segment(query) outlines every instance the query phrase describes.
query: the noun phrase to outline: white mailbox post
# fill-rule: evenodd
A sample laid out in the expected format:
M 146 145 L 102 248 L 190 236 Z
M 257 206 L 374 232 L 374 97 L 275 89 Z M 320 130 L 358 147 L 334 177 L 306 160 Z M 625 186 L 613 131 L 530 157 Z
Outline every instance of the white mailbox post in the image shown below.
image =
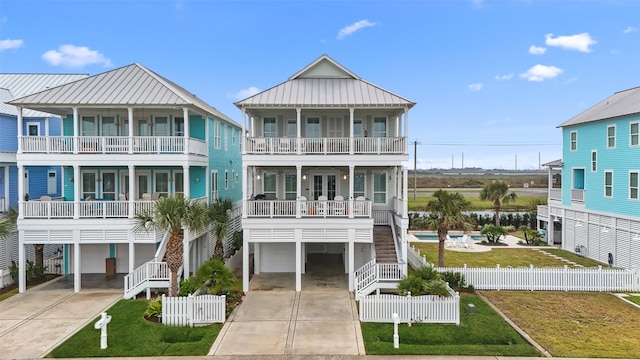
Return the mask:
M 399 340 L 398 329 L 398 325 L 400 322 L 400 318 L 398 314 L 397 313 L 393 313 L 392 317 L 394 324 L 394 334 L 393 336 L 394 348 L 399 348 Z
M 96 322 L 94 326 L 95 329 L 101 329 L 101 340 L 100 344 L 102 350 L 107 348 L 107 325 L 111 320 L 111 316 L 109 315 L 105 312 L 104 311 L 101 315 L 101 319 Z

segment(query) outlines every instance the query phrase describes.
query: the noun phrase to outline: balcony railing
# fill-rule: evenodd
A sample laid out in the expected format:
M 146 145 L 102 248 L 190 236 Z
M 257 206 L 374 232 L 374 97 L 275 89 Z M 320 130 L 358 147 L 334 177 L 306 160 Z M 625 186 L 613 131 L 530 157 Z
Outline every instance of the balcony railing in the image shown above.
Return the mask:
M 549 188 L 549 195 L 548 199 L 551 200 L 561 201 L 562 199 L 562 190 L 560 189 L 551 188 L 550 190 Z
M 21 202 L 22 208 L 22 217 L 27 218 L 63 219 L 74 218 L 74 212 L 76 205 L 78 208 L 78 214 L 79 218 L 129 218 L 129 201 L 82 201 L 78 202 L 68 201 L 27 201 Z M 152 210 L 155 201 L 134 201 L 134 214 Z
M 585 190 L 581 189 L 572 189 L 571 192 L 571 201 L 574 202 L 584 202 L 584 196 Z
M 250 200 L 246 202 L 246 217 L 265 217 L 269 218 L 288 217 L 296 217 L 299 210 L 300 217 L 311 218 L 348 218 L 352 217 L 361 218 L 370 218 L 372 213 L 370 200 L 338 201 L 333 200 L 319 201 L 273 200 Z
M 538 216 L 544 217 L 548 217 L 549 215 L 549 207 L 546 205 L 539 205 L 538 204 L 537 209 Z
M 207 155 L 207 146 L 205 141 L 177 136 L 81 136 L 77 138 L 70 136 L 22 136 L 22 153 L 52 153 L 56 154 L 65 153 L 84 153 L 119 154 L 127 153 L 146 154 L 180 154 L 185 153 L 186 146 L 188 146 L 188 153 L 199 155 Z
M 257 138 L 247 138 L 245 150 L 247 154 L 339 154 L 407 154 L 407 139 L 403 137 L 382 137 L 332 138 L 290 138 L 286 137 L 278 138 Z

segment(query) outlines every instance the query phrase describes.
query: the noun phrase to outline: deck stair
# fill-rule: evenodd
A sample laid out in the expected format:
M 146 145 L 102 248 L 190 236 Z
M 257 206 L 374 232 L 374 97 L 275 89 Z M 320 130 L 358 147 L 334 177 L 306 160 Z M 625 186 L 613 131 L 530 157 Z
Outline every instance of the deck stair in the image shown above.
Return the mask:
M 375 226 L 373 232 L 373 236 L 375 251 L 375 257 L 377 263 L 397 263 L 398 261 L 396 250 L 395 242 L 393 238 L 393 234 L 391 228 L 388 226 Z

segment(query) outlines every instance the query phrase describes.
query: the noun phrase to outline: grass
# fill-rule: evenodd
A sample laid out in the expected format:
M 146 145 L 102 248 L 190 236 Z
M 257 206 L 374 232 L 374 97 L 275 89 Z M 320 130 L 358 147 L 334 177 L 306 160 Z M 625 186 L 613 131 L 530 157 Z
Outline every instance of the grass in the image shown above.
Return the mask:
M 381 323 L 362 323 L 361 326 L 367 355 L 458 355 L 523 356 L 540 356 L 541 354 L 512 328 L 477 295 L 462 294 L 460 303 L 461 309 L 461 322 L 460 326 L 448 324 L 414 324 L 410 327 L 406 324 L 400 324 L 398 328 L 400 346 L 398 350 L 393 348 L 393 324 Z M 470 302 L 476 306 L 476 313 L 472 316 L 463 311 Z
M 490 251 L 486 252 L 463 252 L 445 249 L 445 265 L 448 267 L 463 267 L 465 263 L 469 267 L 496 267 L 497 263 L 502 267 L 519 267 L 528 266 L 532 264 L 536 267 L 563 267 L 566 263 L 532 249 L 510 248 L 494 248 Z M 438 243 L 420 243 L 414 242 L 413 245 L 424 255 L 429 263 L 438 264 Z M 581 257 L 573 258 L 569 259 L 573 254 L 567 251 L 552 249 L 556 253 L 561 256 L 573 261 L 586 267 L 601 265 L 601 264 L 589 259 Z M 476 246 L 484 246 L 482 245 L 473 245 Z
M 638 309 L 609 293 L 526 292 L 505 291 L 483 291 L 482 294 L 537 342 L 555 357 L 621 358 L 635 358 L 640 352 L 640 328 L 637 324 Z
M 18 294 L 19 290 L 17 288 L 12 290 L 11 290 L 2 294 L 0 294 L 0 301 L 2 301 L 11 297 L 17 294 Z
M 47 357 L 61 358 L 84 357 L 104 357 L 117 356 L 124 357 L 206 355 L 210 349 L 222 326 L 220 323 L 204 327 L 169 327 L 161 324 L 148 322 L 143 318 L 143 314 L 147 307 L 148 302 L 143 300 L 121 300 L 106 312 L 113 317 L 108 326 L 108 349 L 100 349 L 100 331 L 93 328 L 97 318 L 51 352 Z
M 625 299 L 638 305 L 640 305 L 640 296 L 632 295 L 627 295 L 625 298 Z
M 544 249 L 548 252 L 555 255 L 560 256 L 568 260 L 581 264 L 586 267 L 595 267 L 600 265 L 604 267 L 608 267 L 608 264 L 605 264 L 592 259 L 586 258 L 569 251 L 560 249 L 554 249 Z

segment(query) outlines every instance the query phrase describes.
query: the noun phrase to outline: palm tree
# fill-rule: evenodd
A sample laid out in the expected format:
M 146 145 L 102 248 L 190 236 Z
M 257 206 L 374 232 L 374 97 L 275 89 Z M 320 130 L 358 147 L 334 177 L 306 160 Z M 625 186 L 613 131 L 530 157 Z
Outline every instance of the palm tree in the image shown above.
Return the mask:
M 221 259 L 224 257 L 224 247 L 223 242 L 227 235 L 229 224 L 228 211 L 232 209 L 233 203 L 230 199 L 220 199 L 209 204 L 210 219 L 213 223 L 213 232 L 216 239 L 213 257 Z
M 136 213 L 135 218 L 136 222 L 134 227 L 134 231 L 139 232 L 147 232 L 154 228 L 161 231 L 170 233 L 165 255 L 166 261 L 171 273 L 171 281 L 170 296 L 176 296 L 178 292 L 178 273 L 179 269 L 183 264 L 183 228 L 189 231 L 198 232 L 205 230 L 209 224 L 208 208 L 206 204 L 179 196 L 173 196 L 156 200 L 152 212 Z
M 466 216 L 463 215 L 462 212 L 469 209 L 471 205 L 470 201 L 465 200 L 461 194 L 457 193 L 450 193 L 443 190 L 439 190 L 433 193 L 434 199 L 429 201 L 426 207 L 426 211 L 430 213 L 426 221 L 428 229 L 437 231 L 439 242 L 438 267 L 444 267 L 444 246 L 446 237 L 449 229 L 453 227 L 465 230 L 470 226 Z
M 15 227 L 17 221 L 18 213 L 16 209 L 10 207 L 0 218 L 0 239 L 4 239 L 9 237 L 12 233 Z
M 503 182 L 497 181 L 485 185 L 480 193 L 480 200 L 487 200 L 493 202 L 495 213 L 495 222 L 496 226 L 500 227 L 500 210 L 501 204 L 506 204 L 516 199 L 517 195 L 513 192 L 509 193 L 509 186 Z

